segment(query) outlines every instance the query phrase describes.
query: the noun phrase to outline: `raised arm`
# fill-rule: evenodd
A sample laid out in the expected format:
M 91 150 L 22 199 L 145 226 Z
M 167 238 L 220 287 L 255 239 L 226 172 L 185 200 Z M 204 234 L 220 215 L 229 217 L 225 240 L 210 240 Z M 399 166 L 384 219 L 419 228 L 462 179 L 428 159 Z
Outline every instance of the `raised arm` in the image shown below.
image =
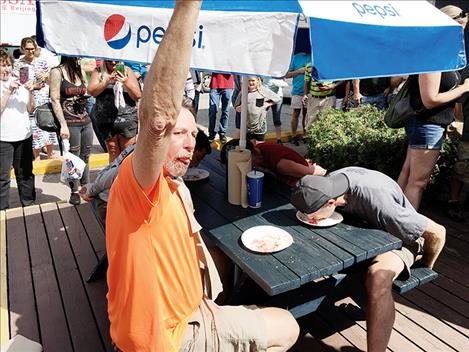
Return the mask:
M 1 114 L 4 110 L 7 104 L 8 100 L 11 96 L 19 87 L 20 86 L 19 81 L 17 78 L 15 78 L 11 80 L 11 81 L 8 88 L 6 89 L 0 99 L 0 116 L 2 116 Z
M 88 93 L 93 96 L 96 97 L 103 92 L 106 87 L 110 84 L 115 82 L 116 80 L 115 75 L 108 75 L 106 79 L 101 79 L 101 74 L 98 70 L 97 68 L 91 72 L 91 75 L 89 83 L 87 89 Z
M 176 123 L 181 107 L 185 83 L 189 66 L 192 47 L 193 34 L 202 1 L 190 1 L 178 0 L 166 33 L 158 49 L 146 79 L 140 104 L 139 119 L 140 125 L 139 136 L 133 160 L 133 170 L 137 181 L 145 191 L 150 191 L 157 181 L 168 150 L 172 130 Z

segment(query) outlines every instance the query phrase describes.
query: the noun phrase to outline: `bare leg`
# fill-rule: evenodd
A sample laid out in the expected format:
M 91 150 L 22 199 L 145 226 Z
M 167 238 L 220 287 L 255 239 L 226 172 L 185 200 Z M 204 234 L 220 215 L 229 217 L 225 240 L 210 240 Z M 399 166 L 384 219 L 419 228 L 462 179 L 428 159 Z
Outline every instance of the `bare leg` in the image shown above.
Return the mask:
M 261 312 L 265 321 L 267 330 L 267 351 L 272 352 L 281 352 L 289 350 L 295 343 L 299 335 L 299 328 L 298 324 L 291 314 L 287 311 L 279 308 L 262 308 Z
M 301 110 L 302 109 L 293 109 L 292 116 L 291 125 L 291 129 L 292 137 L 296 136 L 297 134 L 298 120 Z
M 436 261 L 444 246 L 446 237 L 446 230 L 444 227 L 429 219 L 429 222 L 425 231 L 422 236 L 425 239 L 422 258 L 421 263 L 427 267 L 432 268 Z
M 392 282 L 404 268 L 404 263 L 397 255 L 391 252 L 387 252 L 375 258 L 368 270 L 366 282 L 366 286 L 368 297 L 367 322 L 367 340 L 368 352 L 382 352 L 386 350 L 390 337 L 395 318 L 395 311 L 394 302 L 392 294 Z
M 40 151 L 42 150 L 38 149 L 33 149 L 34 162 L 35 161 L 40 161 Z
M 410 168 L 410 150 L 412 150 L 408 147 L 407 149 L 405 161 L 403 165 L 397 181 L 397 182 L 402 190 L 404 191 L 407 185 L 409 176 Z
M 430 176 L 438 158 L 440 151 L 438 150 L 416 149 L 410 149 L 410 168 L 408 181 L 405 190 L 404 188 L 404 193 L 416 210 L 418 210 L 424 189 L 428 183 Z
M 240 129 L 236 129 L 235 132 L 234 137 L 235 139 L 239 139 L 240 137 Z
M 47 155 L 48 153 L 48 159 L 52 159 L 55 158 L 54 149 L 53 151 L 53 146 L 52 144 L 48 144 L 47 146 L 46 144 Z

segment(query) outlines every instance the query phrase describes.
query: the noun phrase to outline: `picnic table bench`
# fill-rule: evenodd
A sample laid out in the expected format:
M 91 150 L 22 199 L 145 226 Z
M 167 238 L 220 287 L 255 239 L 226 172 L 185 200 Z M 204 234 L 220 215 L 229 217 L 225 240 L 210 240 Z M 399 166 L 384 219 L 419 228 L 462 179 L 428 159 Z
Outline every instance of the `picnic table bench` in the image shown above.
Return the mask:
M 401 240 L 384 231 L 358 226 L 354 220 L 346 217 L 344 222 L 328 228 L 310 227 L 299 222 L 296 217 L 296 211 L 289 202 L 290 190 L 287 186 L 270 179 L 265 179 L 262 208 L 255 209 L 232 205 L 227 202 L 226 181 L 226 169 L 217 159 L 217 154 L 206 157 L 200 165 L 210 172 L 210 177 L 203 181 L 187 183 L 191 191 L 197 219 L 203 228 L 202 234 L 211 242 L 220 248 L 232 261 L 237 269 L 241 271 L 241 278 L 249 277 L 268 295 L 266 302 L 270 305 L 287 307 L 296 318 L 317 310 L 324 302 L 354 295 L 364 291 L 364 272 L 370 260 L 378 255 L 402 246 Z M 245 230 L 257 225 L 272 225 L 284 229 L 292 235 L 294 242 L 291 246 L 282 251 L 270 254 L 255 253 L 245 248 L 241 242 L 240 237 Z M 398 293 L 403 293 L 436 278 L 437 274 L 433 270 L 426 268 L 414 268 L 408 280 L 395 280 L 394 288 Z

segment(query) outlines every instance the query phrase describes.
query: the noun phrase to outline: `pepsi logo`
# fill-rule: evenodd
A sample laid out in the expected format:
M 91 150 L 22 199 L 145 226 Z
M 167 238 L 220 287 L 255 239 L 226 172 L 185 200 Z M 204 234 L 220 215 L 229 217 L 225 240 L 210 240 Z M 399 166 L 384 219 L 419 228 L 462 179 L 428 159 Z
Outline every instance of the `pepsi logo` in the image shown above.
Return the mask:
M 126 23 L 126 19 L 124 16 L 117 14 L 113 14 L 107 18 L 104 27 L 104 37 L 107 43 L 110 47 L 114 49 L 119 50 L 125 47 L 129 42 L 131 38 L 131 29 L 130 24 Z

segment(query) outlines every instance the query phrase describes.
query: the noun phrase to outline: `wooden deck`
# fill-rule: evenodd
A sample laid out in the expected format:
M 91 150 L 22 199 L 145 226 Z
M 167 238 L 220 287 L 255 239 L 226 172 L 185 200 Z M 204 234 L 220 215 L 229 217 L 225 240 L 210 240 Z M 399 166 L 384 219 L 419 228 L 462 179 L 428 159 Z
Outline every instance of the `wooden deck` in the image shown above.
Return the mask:
M 89 284 L 84 281 L 104 250 L 104 236 L 88 205 L 73 207 L 65 203 L 49 203 L 44 205 L 9 210 L 1 214 L 6 221 L 0 225 L 2 251 L 6 251 L 6 263 L 2 263 L 2 278 L 8 286 L 8 303 L 5 295 L 1 298 L 2 318 L 1 335 L 3 339 L 19 334 L 41 343 L 47 352 L 60 351 L 112 351 L 106 308 L 106 284 L 104 280 Z M 443 216 L 440 209 L 427 209 L 426 214 L 447 227 L 447 244 L 435 269 L 440 275 L 435 281 L 396 298 L 396 320 L 388 351 L 469 351 L 469 233 L 468 224 L 453 223 Z M 349 298 L 336 303 L 336 310 L 311 314 L 301 319 L 302 334 L 293 351 L 366 351 L 366 328 L 363 311 Z M 4 253 L 0 252 L 1 260 L 5 259 Z M 9 323 L 5 330 L 5 323 L 8 319 Z M 5 284 L 1 281 L 3 293 Z

